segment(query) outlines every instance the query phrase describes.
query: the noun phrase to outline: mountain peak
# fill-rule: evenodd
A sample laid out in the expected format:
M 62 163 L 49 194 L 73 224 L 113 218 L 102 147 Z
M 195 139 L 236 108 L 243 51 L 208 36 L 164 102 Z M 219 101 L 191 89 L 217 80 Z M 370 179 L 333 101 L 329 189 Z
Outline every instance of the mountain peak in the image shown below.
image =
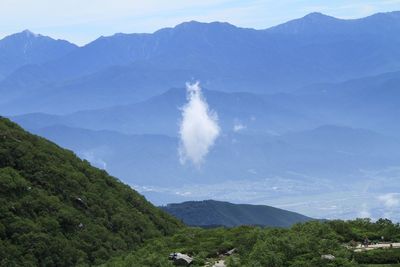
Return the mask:
M 400 18 L 400 11 L 393 11 L 389 12 L 382 12 L 376 13 L 368 17 L 381 17 L 392 18 L 396 18 L 396 19 Z M 366 18 L 368 18 L 367 16 Z
M 40 36 L 40 35 L 33 32 L 28 29 L 26 29 L 19 34 L 21 34 L 26 36 L 27 37 L 33 37 L 35 38 Z
M 336 27 L 337 22 L 341 22 L 343 20 L 317 12 L 313 12 L 308 14 L 301 18 L 295 19 L 287 22 L 268 29 L 266 29 L 270 31 L 284 33 L 288 34 L 321 33 L 325 32 L 329 28 Z
M 63 40 L 56 40 L 50 37 L 34 33 L 28 29 L 20 32 L 9 35 L 0 40 L 0 60 L 3 64 L 0 68 L 0 77 L 4 77 L 10 74 L 14 71 L 25 65 L 36 64 L 40 64 L 53 59 L 58 58 L 70 52 L 78 46 Z
M 10 40 L 16 39 L 23 40 L 39 39 L 53 39 L 51 38 L 46 36 L 40 35 L 42 34 L 37 34 L 27 29 L 23 30 L 23 31 L 6 36 L 3 40 L 9 39 Z
M 201 22 L 193 20 L 192 21 L 184 22 L 177 25 L 172 29 L 177 29 L 182 30 L 180 29 L 189 30 L 201 29 L 214 28 L 219 28 L 219 29 L 223 28 L 232 29 L 237 28 L 237 27 L 227 22 L 220 22 L 216 21 L 212 22 Z
M 319 12 L 312 12 L 303 17 L 302 19 L 312 20 L 316 21 L 325 20 L 340 20 L 336 18 Z

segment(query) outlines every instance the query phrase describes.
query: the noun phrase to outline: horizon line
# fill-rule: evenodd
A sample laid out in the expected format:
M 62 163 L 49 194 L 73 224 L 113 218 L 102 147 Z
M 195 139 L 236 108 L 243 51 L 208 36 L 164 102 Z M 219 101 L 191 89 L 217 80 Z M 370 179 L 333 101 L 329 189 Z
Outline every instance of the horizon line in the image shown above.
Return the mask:
M 354 21 L 364 19 L 375 16 L 381 14 L 400 13 L 400 10 L 392 10 L 394 11 L 380 12 L 376 12 L 369 15 L 353 18 L 343 18 L 337 17 L 320 12 L 310 12 L 300 17 L 292 19 L 264 28 L 248 27 L 244 27 L 225 21 L 209 21 L 191 20 L 183 21 L 172 26 L 167 26 L 159 28 L 157 30 L 146 32 L 116 32 L 110 35 L 101 35 L 83 44 L 78 44 L 65 38 L 55 38 L 51 36 L 32 31 L 28 28 L 23 29 L 23 30 L 8 34 L 1 37 L 0 42 L 5 39 L 14 35 L 18 34 L 27 33 L 31 34 L 35 36 L 47 37 L 55 40 L 62 41 L 66 41 L 78 47 L 83 47 L 101 38 L 106 38 L 111 37 L 117 35 L 131 35 L 138 34 L 151 35 L 156 33 L 162 30 L 169 29 L 173 29 L 181 25 L 189 23 L 210 24 L 217 23 L 224 24 L 228 24 L 236 28 L 241 29 L 248 29 L 252 30 L 261 31 L 271 29 L 290 22 L 303 19 L 313 14 L 320 15 L 338 20 L 345 21 Z

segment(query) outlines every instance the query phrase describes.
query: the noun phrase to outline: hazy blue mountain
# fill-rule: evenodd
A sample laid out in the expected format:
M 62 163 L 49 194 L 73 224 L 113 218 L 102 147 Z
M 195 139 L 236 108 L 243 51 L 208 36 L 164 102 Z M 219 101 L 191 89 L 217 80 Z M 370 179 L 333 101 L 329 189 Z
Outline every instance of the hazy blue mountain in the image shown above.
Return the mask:
M 236 204 L 212 200 L 206 200 L 204 201 L 192 201 L 180 203 L 169 204 L 165 206 L 161 206 L 161 209 L 181 220 L 187 225 L 204 227 L 217 226 L 222 226 L 233 227 L 243 225 L 253 225 L 277 227 L 289 227 L 293 224 L 312 220 L 312 218 L 293 212 L 263 205 Z
M 162 29 L 151 34 L 117 34 L 107 37 L 102 37 L 81 48 L 76 49 L 64 57 L 43 64 L 35 69 L 27 68 L 20 69 L 0 84 L 0 92 L 6 92 L 23 79 L 23 84 L 17 88 L 25 96 L 20 101 L 25 104 L 40 100 L 40 104 L 31 104 L 16 110 L 17 100 L 2 107 L 2 111 L 10 114 L 36 112 L 42 107 L 57 102 L 64 102 L 67 108 L 64 112 L 105 107 L 137 101 L 159 93 L 169 87 L 180 87 L 188 80 L 201 80 L 204 86 L 212 90 L 227 91 L 242 91 L 262 93 L 281 92 L 319 82 L 336 82 L 359 77 L 398 70 L 400 66 L 400 53 L 397 48 L 400 44 L 399 29 L 400 19 L 399 12 L 377 14 L 366 18 L 351 20 L 342 20 L 319 14 L 313 13 L 302 18 L 264 30 L 258 30 L 241 28 L 225 23 L 216 22 L 212 23 L 186 22 L 175 27 Z M 30 76 L 37 81 L 29 84 Z M 52 108 L 51 113 L 59 112 L 56 108 Z M 89 105 L 85 98 L 91 99 Z
M 309 116 L 316 115 L 322 120 L 331 124 L 349 125 L 355 127 L 366 128 L 396 136 L 400 129 L 396 120 L 400 115 L 398 107 L 398 100 L 400 97 L 400 92 L 398 89 L 400 85 L 400 72 L 392 72 L 379 75 L 361 78 L 338 83 L 322 84 L 318 84 L 298 89 L 294 98 L 301 102 L 307 107 L 303 112 Z
M 96 130 L 113 130 L 126 133 L 145 134 L 164 134 L 173 136 L 177 135 L 181 109 L 186 102 L 186 90 L 182 88 L 175 88 L 141 102 L 101 109 L 81 111 L 65 115 L 53 115 L 37 113 L 23 115 L 14 117 L 15 120 L 31 128 L 43 127 L 55 124 L 59 124 Z M 228 132 L 234 131 L 235 126 L 240 125 L 248 132 L 279 133 L 291 130 L 305 129 L 314 126 L 318 126 L 321 122 L 303 114 L 297 103 L 288 95 L 281 94 L 275 95 L 259 95 L 251 93 L 232 93 L 204 90 L 204 94 L 211 108 L 217 112 L 222 129 Z M 67 103 L 55 102 L 51 105 L 42 105 L 44 111 L 48 111 L 53 107 L 62 110 L 67 107 Z
M 161 135 L 140 135 L 124 134 L 113 131 L 98 131 L 54 125 L 44 128 L 38 128 L 31 130 L 36 134 L 46 137 L 60 145 L 72 150 L 80 157 L 118 177 L 123 181 L 131 185 L 148 199 L 158 205 L 174 202 L 209 199 L 227 200 L 234 202 L 267 204 L 286 209 L 293 210 L 316 217 L 337 217 L 348 218 L 359 216 L 360 204 L 368 202 L 373 208 L 373 213 L 382 216 L 387 210 L 380 200 L 380 195 L 400 190 L 397 179 L 399 171 L 397 167 L 400 159 L 400 142 L 396 139 L 368 130 L 328 125 L 309 130 L 288 133 L 280 136 L 241 132 L 226 132 L 219 138 L 200 168 L 188 164 L 184 165 L 180 164 L 178 150 L 179 142 L 178 138 Z
M 67 127 L 58 125 L 55 125 L 50 127 L 33 130 L 34 133 L 44 136 L 76 152 L 79 156 L 88 160 L 98 167 L 106 169 L 115 175 L 120 174 L 121 179 L 130 184 L 143 184 L 144 180 L 156 184 L 177 183 L 181 182 L 184 178 L 175 175 L 179 172 L 180 166 L 177 150 L 178 139 L 162 135 L 129 135 L 123 134 L 113 131 L 93 131 L 84 129 Z M 138 168 L 132 173 L 133 166 Z
M 359 35 L 371 34 L 382 35 L 390 34 L 394 31 L 400 31 L 400 11 L 392 11 L 394 12 L 378 13 L 364 18 L 344 20 L 316 12 L 311 13 L 300 19 L 295 19 L 271 28 L 268 30 L 278 33 L 292 35 L 290 34 L 301 35 L 329 35 L 334 34 L 345 35 L 352 35 L 356 33 Z
M 362 19 L 343 20 L 316 13 L 264 30 L 245 29 L 226 23 L 211 23 L 187 22 L 149 34 L 118 34 L 100 38 L 82 47 L 70 45 L 72 49 L 45 59 L 40 56 L 25 61 L 13 56 L 21 65 L 16 64 L 0 82 L 0 113 L 9 116 L 29 129 L 75 151 L 80 156 L 105 169 L 129 183 L 156 203 L 215 198 L 241 202 L 268 203 L 284 208 L 288 205 L 303 205 L 304 210 L 312 210 L 320 204 L 318 211 L 352 217 L 360 204 L 371 200 L 370 204 L 378 209 L 383 205 L 380 194 L 398 192 L 398 163 L 400 159 L 400 146 L 397 137 L 400 130 L 398 105 L 400 81 L 400 12 L 378 13 Z M 180 164 L 178 152 L 178 132 L 181 108 L 186 101 L 184 82 L 200 80 L 204 94 L 211 109 L 216 111 L 222 132 L 201 168 Z M 6 66 L 2 60 L 2 51 L 0 46 L 0 67 Z M 26 33 L 22 33 L 38 39 L 45 38 Z M 277 196 L 284 200 L 278 204 Z M 356 195 L 358 200 L 347 198 Z
M 39 64 L 54 60 L 63 56 L 77 48 L 77 46 L 66 41 L 62 40 L 55 40 L 49 37 L 33 33 L 26 29 L 25 31 L 8 36 L 0 40 L 0 79 L 3 78 L 20 67 L 29 64 Z
M 186 71 L 166 69 L 157 69 L 149 67 L 139 69 L 133 65 L 129 67 L 114 66 L 87 76 L 83 78 L 65 82 L 60 85 L 56 83 L 47 82 L 46 80 L 36 80 L 30 84 L 30 87 L 24 89 L 25 84 L 30 82 L 32 76 L 36 76 L 38 68 L 30 66 L 24 68 L 20 76 L 15 73 L 2 82 L 2 88 L 13 87 L 15 77 L 22 86 L 16 85 L 25 94 L 14 100 L 3 104 L 0 108 L 4 113 L 13 114 L 32 112 L 67 113 L 80 110 L 104 108 L 119 105 L 130 104 L 164 92 L 165 88 L 169 88 L 179 84 L 180 87 L 184 86 L 186 78 L 192 76 Z M 179 82 L 173 79 L 177 74 L 180 78 Z M 157 71 L 157 78 L 153 77 Z M 37 99 L 33 103 L 31 99 Z M 85 100 L 90 98 L 90 102 Z
M 275 176 L 283 178 L 288 178 L 288 171 L 304 175 L 296 179 L 308 181 L 307 177 L 323 177 L 336 183 L 350 175 L 357 174 L 360 169 L 378 169 L 395 166 L 400 158 L 400 142 L 396 139 L 366 130 L 334 126 L 324 126 L 316 129 L 292 133 L 280 136 L 247 134 L 243 133 L 225 133 L 217 141 L 207 158 L 206 162 L 198 169 L 190 165 L 182 165 L 179 160 L 178 149 L 179 139 L 162 135 L 131 135 L 123 134 L 113 131 L 98 131 L 55 125 L 49 127 L 34 129 L 32 131 L 76 152 L 79 156 L 87 159 L 97 166 L 105 169 L 129 184 L 143 186 L 147 185 L 169 187 L 179 187 L 185 184 L 208 184 L 212 183 L 242 180 L 250 181 Z
M 281 134 L 290 131 L 296 131 L 315 128 L 322 125 L 339 125 L 357 128 L 363 128 L 390 135 L 396 136 L 400 129 L 397 119 L 400 115 L 398 106 L 400 79 L 400 72 L 391 72 L 375 76 L 370 76 L 337 83 L 322 83 L 304 87 L 292 93 L 262 94 L 257 94 L 245 92 L 230 93 L 208 90 L 204 90 L 204 94 L 212 109 L 218 113 L 220 123 L 224 132 L 229 132 L 234 130 L 235 125 L 240 125 L 246 133 L 256 133 Z M 141 134 L 149 133 L 156 134 L 177 135 L 180 115 L 180 109 L 185 103 L 185 89 L 172 89 L 143 101 L 131 104 L 114 106 L 107 108 L 82 111 L 60 116 L 41 114 L 27 114 L 15 117 L 15 120 L 27 126 L 42 127 L 55 124 L 59 124 L 96 130 L 115 130 L 119 132 Z M 64 111 L 68 110 L 68 102 L 59 102 L 55 101 L 50 103 L 38 101 L 34 105 L 40 105 L 40 111 L 47 112 L 56 109 Z M 33 102 L 28 102 L 21 106 L 12 105 L 16 108 L 24 108 Z
M 383 158 L 389 158 L 393 152 L 398 153 L 391 148 L 391 147 L 399 141 L 395 138 L 382 135 L 370 130 L 336 126 L 332 125 L 324 125 L 315 129 L 298 132 L 288 133 L 280 137 L 287 142 L 306 149 L 316 149 L 322 151 L 336 151 L 345 154 L 351 154 L 355 156 L 359 155 L 366 156 L 371 155 L 380 156 Z

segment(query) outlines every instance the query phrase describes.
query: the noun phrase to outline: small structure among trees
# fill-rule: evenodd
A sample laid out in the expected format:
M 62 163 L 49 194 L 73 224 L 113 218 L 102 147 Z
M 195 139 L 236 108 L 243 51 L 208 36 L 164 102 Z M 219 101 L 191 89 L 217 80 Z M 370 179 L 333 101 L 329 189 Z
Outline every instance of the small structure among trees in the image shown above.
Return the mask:
M 194 259 L 185 254 L 179 253 L 174 252 L 169 255 L 169 259 L 173 261 L 174 265 L 181 266 L 188 266 L 192 264 L 193 260 Z
M 335 256 L 334 256 L 330 254 L 325 254 L 327 255 L 321 255 L 321 259 L 328 260 L 332 261 L 335 260 Z

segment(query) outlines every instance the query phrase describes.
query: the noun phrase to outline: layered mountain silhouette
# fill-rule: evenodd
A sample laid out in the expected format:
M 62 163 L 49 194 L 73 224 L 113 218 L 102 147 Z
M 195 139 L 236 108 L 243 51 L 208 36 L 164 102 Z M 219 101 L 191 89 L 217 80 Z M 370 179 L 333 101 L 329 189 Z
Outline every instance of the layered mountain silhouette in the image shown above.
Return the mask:
M 293 209 L 305 214 L 352 217 L 358 216 L 359 206 L 369 201 L 377 206 L 370 211 L 378 216 L 391 213 L 380 203 L 381 195 L 398 190 L 397 175 L 399 156 L 399 110 L 398 106 L 400 79 L 400 12 L 389 12 L 358 19 L 346 20 L 315 13 L 263 30 L 246 29 L 222 22 L 204 23 L 192 21 L 147 34 L 118 34 L 99 38 L 82 47 L 25 31 L 0 40 L 0 113 L 9 117 L 31 131 L 62 145 L 133 186 L 157 204 L 214 198 L 238 202 L 278 204 L 282 207 L 295 205 Z M 178 132 L 182 107 L 186 101 L 185 83 L 199 80 L 209 107 L 217 113 L 221 134 L 200 168 L 181 164 L 178 151 L 180 142 Z M 330 196 L 334 203 L 322 203 L 323 196 Z M 304 199 L 314 196 L 320 201 Z M 277 195 L 282 202 L 276 203 Z
M 316 13 L 310 14 L 302 18 L 264 30 L 256 30 L 236 27 L 227 23 L 200 23 L 195 21 L 183 23 L 173 28 L 165 28 L 150 34 L 117 34 L 107 37 L 102 37 L 80 48 L 74 48 L 60 57 L 33 62 L 37 66 L 21 67 L 0 82 L 0 92 L 20 92 L 12 97 L 6 95 L 3 101 L 17 98 L 39 100 L 40 104 L 27 106 L 26 110 L 2 109 L 1 112 L 20 113 L 37 111 L 44 104 L 55 102 L 63 102 L 72 104 L 67 113 L 81 109 L 87 98 L 91 99 L 89 108 L 103 107 L 141 100 L 159 93 L 170 87 L 180 87 L 188 80 L 201 80 L 204 86 L 212 90 L 227 91 L 244 91 L 260 93 L 282 92 L 319 82 L 336 82 L 348 79 L 398 70 L 400 58 L 398 50 L 400 39 L 398 34 L 400 17 L 398 12 L 376 14 L 366 18 L 351 20 L 342 20 Z M 0 68 L 13 69 L 5 61 Z M 18 38 L 10 36 L 1 42 Z M 65 112 L 60 110 L 53 109 L 52 112 Z M 17 56 L 23 56 L 22 49 Z M 35 56 L 40 56 L 39 48 Z
M 358 129 L 328 125 L 309 130 L 289 133 L 281 136 L 239 133 L 226 133 L 220 137 L 210 153 L 200 171 L 179 163 L 178 147 L 179 143 L 178 138 L 164 135 L 155 135 L 143 134 L 139 135 L 123 134 L 113 131 L 96 131 L 57 125 L 47 127 L 35 129 L 34 132 L 76 152 L 79 156 L 88 160 L 97 166 L 107 170 L 132 185 L 142 185 L 158 187 L 166 187 L 172 190 L 180 191 L 184 185 L 197 184 L 219 184 L 216 188 L 223 187 L 224 183 L 246 180 L 250 182 L 275 177 L 275 181 L 264 188 L 274 194 L 279 194 L 279 190 L 275 192 L 272 188 L 280 183 L 281 178 L 295 179 L 299 182 L 313 182 L 317 187 L 321 185 L 319 178 L 327 179 L 332 186 L 353 176 L 352 181 L 347 182 L 348 188 L 353 183 L 359 182 L 366 178 L 360 173 L 360 169 L 377 169 L 395 166 L 400 157 L 400 140 L 368 130 Z M 174 200 L 165 196 L 156 200 L 158 204 Z M 325 190 L 323 186 L 317 190 Z M 286 191 L 286 187 L 281 190 Z
M 235 124 L 243 124 L 246 132 L 277 134 L 314 128 L 325 124 L 369 129 L 389 135 L 396 135 L 399 129 L 396 119 L 400 114 L 396 104 L 399 97 L 400 72 L 391 72 L 375 76 L 370 76 L 337 83 L 320 83 L 304 87 L 292 93 L 260 94 L 245 92 L 230 93 L 218 91 L 204 90 L 205 97 L 214 110 L 218 113 L 220 123 L 224 131 L 233 131 Z M 62 115 L 55 115 L 48 113 L 53 109 L 66 110 L 69 104 L 61 102 L 43 103 L 40 110 L 46 113 L 35 113 L 16 116 L 15 120 L 30 128 L 40 128 L 56 124 L 96 130 L 112 130 L 125 133 L 142 134 L 165 134 L 173 136 L 177 134 L 180 115 L 180 109 L 186 101 L 186 92 L 184 88 L 175 88 L 140 102 L 99 109 L 85 110 Z

